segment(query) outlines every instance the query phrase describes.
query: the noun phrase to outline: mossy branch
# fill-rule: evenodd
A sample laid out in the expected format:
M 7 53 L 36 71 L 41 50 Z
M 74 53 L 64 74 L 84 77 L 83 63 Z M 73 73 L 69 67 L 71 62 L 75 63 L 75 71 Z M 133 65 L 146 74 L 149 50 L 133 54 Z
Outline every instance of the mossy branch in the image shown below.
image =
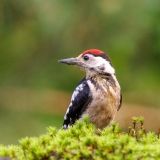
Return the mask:
M 58 129 L 51 127 L 47 127 L 47 133 L 38 137 L 27 137 L 19 141 L 20 145 L 16 146 L 13 145 L 9 146 L 0 146 L 0 155 L 4 157 L 9 157 L 13 159 L 24 160 L 35 160 L 72 159 L 118 159 L 122 160 L 127 159 L 156 159 L 160 158 L 160 143 L 159 134 L 157 135 L 151 132 L 146 133 L 146 130 L 144 133 L 144 118 L 142 117 L 138 118 L 138 117 L 132 119 L 133 123 L 133 129 L 131 126 L 128 133 L 122 132 L 120 131 L 120 127 L 115 122 L 110 126 L 102 130 L 97 129 L 90 123 L 88 117 L 84 117 L 84 119 L 80 121 L 77 121 L 75 125 L 66 130 Z M 140 124 L 140 129 L 136 128 L 136 124 L 139 122 Z

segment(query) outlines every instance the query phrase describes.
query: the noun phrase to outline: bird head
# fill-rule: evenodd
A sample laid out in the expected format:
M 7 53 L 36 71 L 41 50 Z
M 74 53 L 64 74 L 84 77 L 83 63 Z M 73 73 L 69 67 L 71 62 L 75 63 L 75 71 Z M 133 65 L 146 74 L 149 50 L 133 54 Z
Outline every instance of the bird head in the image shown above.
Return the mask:
M 58 61 L 58 62 L 63 63 L 70 65 L 74 65 L 79 67 L 83 70 L 88 74 L 92 74 L 92 75 L 96 74 L 103 75 L 110 75 L 115 73 L 115 71 L 108 56 L 103 51 L 96 49 L 89 49 L 91 50 L 87 50 L 80 54 L 78 57 L 74 58 L 63 59 Z

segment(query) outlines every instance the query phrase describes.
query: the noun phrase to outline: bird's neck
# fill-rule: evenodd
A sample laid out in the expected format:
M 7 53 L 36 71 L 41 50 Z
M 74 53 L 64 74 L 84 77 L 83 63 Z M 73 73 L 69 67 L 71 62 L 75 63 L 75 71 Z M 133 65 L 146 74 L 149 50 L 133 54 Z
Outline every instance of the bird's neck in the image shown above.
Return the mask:
M 91 83 L 96 89 L 97 90 L 101 90 L 101 92 L 104 92 L 102 93 L 107 94 L 113 91 L 114 93 L 112 94 L 116 94 L 115 93 L 117 89 L 120 90 L 120 86 L 117 80 L 115 75 L 97 75 L 95 76 L 86 76 L 86 78 L 88 81 L 88 83 Z
M 94 81 L 96 83 L 98 81 L 104 81 L 105 79 L 105 81 L 110 83 L 115 84 L 117 80 L 116 79 L 116 78 L 114 74 L 105 73 L 107 74 L 86 74 L 86 78 L 92 80 L 90 81 Z

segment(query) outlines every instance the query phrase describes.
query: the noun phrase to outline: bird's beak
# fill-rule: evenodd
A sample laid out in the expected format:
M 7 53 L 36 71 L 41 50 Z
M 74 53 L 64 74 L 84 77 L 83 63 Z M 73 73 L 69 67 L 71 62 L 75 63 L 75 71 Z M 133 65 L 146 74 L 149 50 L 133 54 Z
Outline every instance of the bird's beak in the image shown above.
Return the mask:
M 80 63 L 77 58 L 67 58 L 69 59 L 64 59 L 58 60 L 58 62 L 63 63 L 70 65 L 80 65 Z

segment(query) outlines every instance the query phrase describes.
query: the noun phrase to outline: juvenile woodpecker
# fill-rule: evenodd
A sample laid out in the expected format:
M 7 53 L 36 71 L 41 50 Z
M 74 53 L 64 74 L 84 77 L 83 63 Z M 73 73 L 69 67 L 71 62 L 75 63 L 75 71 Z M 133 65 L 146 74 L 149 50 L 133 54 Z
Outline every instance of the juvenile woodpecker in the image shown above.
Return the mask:
M 86 76 L 83 78 L 75 89 L 72 95 L 70 104 L 68 108 L 64 117 L 63 129 L 66 129 L 75 123 L 75 121 L 81 118 L 85 115 L 89 117 L 91 122 L 98 128 L 102 129 L 107 126 L 113 121 L 118 110 L 120 109 L 122 101 L 121 89 L 115 75 L 115 71 L 108 56 L 102 51 L 97 49 L 91 49 L 86 51 L 85 51 L 76 58 L 71 58 L 59 60 L 58 62 L 77 66 L 81 69 L 86 72 Z

